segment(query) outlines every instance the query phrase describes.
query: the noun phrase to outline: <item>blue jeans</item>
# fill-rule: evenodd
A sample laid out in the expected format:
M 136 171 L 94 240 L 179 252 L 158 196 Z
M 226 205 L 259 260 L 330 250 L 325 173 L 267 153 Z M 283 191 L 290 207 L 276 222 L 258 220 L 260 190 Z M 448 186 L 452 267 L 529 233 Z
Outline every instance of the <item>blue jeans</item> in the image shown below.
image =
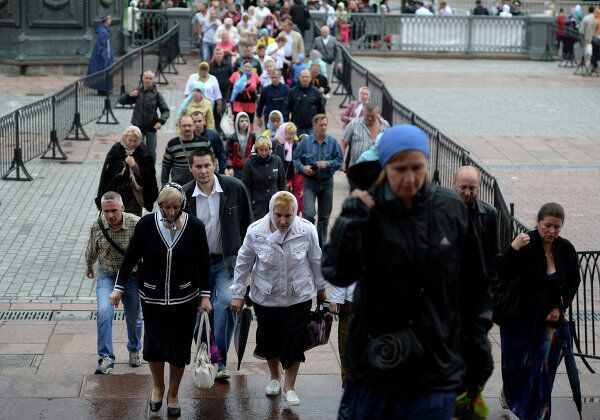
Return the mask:
M 218 348 L 222 359 L 219 365 L 219 370 L 224 370 L 227 362 L 227 354 L 235 331 L 237 319 L 237 314 L 233 313 L 230 308 L 232 298 L 232 294 L 229 288 L 232 284 L 233 280 L 229 275 L 222 260 L 215 262 L 211 260 L 211 284 L 214 286 L 211 294 L 211 302 L 213 309 L 209 315 L 209 318 Z
M 332 211 L 333 195 L 333 178 L 325 179 L 321 181 L 312 179 L 309 177 L 304 177 L 304 193 L 303 198 L 304 202 L 303 213 L 303 217 L 312 223 L 315 223 L 315 215 L 317 215 L 317 229 L 319 244 L 320 248 L 326 243 L 327 237 L 329 218 Z M 317 200 L 318 202 L 318 215 L 315 206 Z
M 210 60 L 213 54 L 214 54 L 214 50 L 216 46 L 216 44 L 203 41 L 202 44 L 202 53 L 203 61 L 209 62 L 210 64 Z
M 454 413 L 456 396 L 455 392 L 414 393 L 385 390 L 361 383 L 348 383 L 345 389 L 338 414 L 338 420 L 361 419 L 392 419 L 415 420 L 452 420 Z
M 157 137 L 157 133 L 155 132 L 147 132 L 149 133 L 144 133 L 142 137 L 142 140 L 148 151 L 152 157 L 154 164 L 156 161 L 156 157 Z
M 112 344 L 112 326 L 114 315 L 114 307 L 110 304 L 109 297 L 115 286 L 116 276 L 109 275 L 99 270 L 96 281 L 97 305 L 97 332 L 98 338 L 97 342 L 98 354 L 101 358 L 108 356 L 114 363 L 115 357 Z M 137 274 L 133 274 L 127 283 L 122 299 L 126 320 L 128 339 L 127 348 L 130 353 L 137 352 L 141 349 L 142 323 L 140 306 L 139 287 Z

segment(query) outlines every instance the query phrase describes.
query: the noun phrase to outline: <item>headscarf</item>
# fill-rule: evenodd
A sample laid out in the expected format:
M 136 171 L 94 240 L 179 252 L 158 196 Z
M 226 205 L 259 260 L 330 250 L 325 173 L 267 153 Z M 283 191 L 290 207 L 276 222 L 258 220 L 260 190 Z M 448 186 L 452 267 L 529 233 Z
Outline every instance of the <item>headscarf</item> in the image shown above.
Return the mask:
M 179 109 L 179 115 L 184 115 L 187 108 L 193 97 L 191 93 L 186 99 L 185 98 Z M 194 90 L 198 90 L 201 92 L 203 99 L 204 97 L 204 83 L 200 81 L 198 81 L 193 84 L 192 92 Z
M 383 134 L 378 144 L 377 148 L 379 156 L 379 162 L 382 168 L 397 154 L 401 152 L 410 150 L 422 152 L 428 160 L 429 159 L 430 151 L 429 139 L 426 133 L 419 128 L 415 126 L 407 124 L 397 125 L 386 130 Z
M 284 123 L 284 119 L 282 114 L 281 112 L 277 110 L 274 110 L 269 113 L 268 123 L 267 121 L 267 127 L 270 131 L 270 135 L 272 140 L 274 140 L 274 137 L 276 133 L 276 130 L 274 130 L 270 120 L 271 115 L 274 113 L 279 114 L 280 120 L 280 125 Z
M 208 62 L 204 61 L 199 64 L 197 73 L 198 75 L 199 80 L 202 81 L 202 77 L 200 71 L 202 68 L 206 68 L 206 70 L 210 70 L 210 66 Z M 207 79 L 208 81 L 209 76 L 210 76 L 208 72 L 207 75 L 205 82 Z
M 293 144 L 293 137 L 291 141 L 286 141 L 286 135 L 285 130 L 289 123 L 282 123 L 277 130 L 276 135 L 275 133 L 274 139 L 280 144 L 284 145 L 285 151 L 286 152 L 285 157 L 285 161 L 289 162 L 292 160 Z
M 272 196 L 269 203 L 269 217 L 270 221 L 275 228 L 277 229 L 267 237 L 267 241 L 276 243 L 282 245 L 287 235 L 297 220 L 298 203 L 294 195 L 287 191 L 279 191 Z M 288 228 L 285 232 L 278 229 L 275 222 L 274 213 L 274 203 L 276 198 L 281 195 L 289 195 L 293 199 L 294 205 L 293 218 Z

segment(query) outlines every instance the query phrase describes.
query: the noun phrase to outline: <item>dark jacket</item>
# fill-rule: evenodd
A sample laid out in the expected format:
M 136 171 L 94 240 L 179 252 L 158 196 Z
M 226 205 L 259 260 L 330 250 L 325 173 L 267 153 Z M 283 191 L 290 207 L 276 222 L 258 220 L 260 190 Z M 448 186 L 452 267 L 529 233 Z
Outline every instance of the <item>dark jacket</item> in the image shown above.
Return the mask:
M 265 158 L 261 158 L 258 154 L 253 154 L 244 165 L 243 170 L 242 180 L 249 194 L 254 218 L 256 220 L 260 219 L 268 213 L 269 209 L 269 202 L 271 198 L 276 192 L 286 190 L 286 181 L 282 160 L 277 156 L 272 154 Z
M 491 286 L 495 301 L 498 293 L 502 292 L 503 286 L 509 284 L 512 290 L 518 290 L 519 295 L 518 306 L 513 313 L 513 318 L 500 325 L 509 327 L 515 325 L 521 328 L 534 330 L 540 323 L 544 323 L 547 316 L 553 308 L 558 307 L 564 312 L 570 305 L 577 291 L 580 281 L 579 263 L 575 249 L 569 241 L 559 236 L 552 242 L 552 251 L 555 263 L 557 279 L 553 281 L 549 280 L 547 272 L 547 263 L 541 238 L 537 230 L 529 231 L 530 244 L 517 251 L 509 245 L 497 262 L 496 269 L 498 278 L 496 283 Z
M 228 176 L 223 176 L 215 174 L 223 190 L 220 199 L 220 205 L 219 209 L 222 247 L 225 266 L 230 276 L 233 276 L 237 254 L 245 236 L 248 227 L 254 220 L 247 192 L 242 182 L 236 178 Z M 185 211 L 192 216 L 196 217 L 196 200 L 192 195 L 194 191 L 196 183 L 194 181 L 182 186 L 187 198 Z
M 266 123 L 270 114 L 274 109 L 280 111 L 285 119 L 285 101 L 290 90 L 290 88 L 285 83 L 281 83 L 276 87 L 272 84 L 263 89 L 258 102 L 256 113 L 256 115 L 262 118 L 263 117 Z
M 317 74 L 317 76 L 311 79 L 311 85 L 317 88 L 317 89 L 321 88 L 325 89 L 324 90 L 323 94 L 328 94 L 330 91 L 329 83 L 328 82 L 327 77 L 321 74 Z
M 131 121 L 131 124 L 137 126 L 143 133 L 156 132 L 154 125 L 158 122 L 164 125 L 170 114 L 170 110 L 163 97 L 157 90 L 154 84 L 149 89 L 145 90 L 142 86 L 138 89 L 139 93 L 137 97 L 132 97 L 127 93 L 122 93 L 117 102 L 124 105 L 129 104 L 135 104 Z M 159 119 L 157 108 L 159 109 L 161 114 Z
M 274 140 L 272 144 L 273 148 L 273 154 L 278 156 L 282 162 L 283 167 L 285 175 L 285 179 L 288 181 L 291 180 L 295 172 L 293 158 L 289 161 L 285 160 L 286 151 L 284 145 L 279 143 L 277 140 Z M 294 140 L 292 148 L 292 153 L 296 149 L 298 142 Z
M 469 210 L 470 216 L 474 216 L 474 227 L 480 239 L 485 266 L 489 275 L 495 262 L 501 254 L 500 248 L 499 235 L 498 217 L 496 209 L 490 205 L 476 198 Z
M 376 204 L 370 211 L 358 198 L 351 197 L 346 200 L 332 231 L 330 243 L 324 249 L 322 268 L 324 276 L 332 285 L 347 286 L 358 279 L 345 355 L 348 364 L 350 381 L 368 383 L 376 387 L 401 392 L 419 393 L 458 390 L 463 379 L 463 368 L 466 363 L 465 384 L 469 389 L 484 384 L 494 368 L 487 333 L 491 325 L 491 315 L 488 284 L 478 239 L 470 225 L 465 205 L 453 191 L 426 183 L 413 200 L 413 207 L 409 209 L 385 186 L 377 186 L 371 190 Z M 375 368 L 372 363 L 376 356 L 388 361 L 388 366 L 401 358 L 403 352 L 387 355 L 373 350 L 386 334 L 398 334 L 412 331 L 424 350 L 419 358 L 413 351 L 408 362 L 401 362 L 397 367 Z
M 317 88 L 313 86 L 304 87 L 298 85 L 290 89 L 285 102 L 283 116 L 289 121 L 293 122 L 300 129 L 312 128 L 312 119 L 316 114 L 325 113 L 325 109 L 323 97 Z M 291 118 L 287 119 L 289 114 L 291 114 Z
M 178 240 L 169 249 L 161 235 L 159 228 L 162 217 L 159 213 L 152 213 L 143 216 L 137 224 L 124 256 L 123 262 L 117 276 L 115 290 L 125 291 L 126 284 L 133 269 L 139 261 L 143 259 L 139 280 L 140 296 L 147 304 L 168 305 L 175 305 L 184 303 L 197 298 L 199 294 L 203 296 L 210 296 L 210 273 L 209 252 L 204 225 L 201 221 L 193 217 L 187 217 Z
M 478 5 L 473 9 L 472 14 L 475 15 L 488 15 L 490 14 L 487 8 L 481 5 Z
M 125 160 L 126 155 L 125 148 L 119 143 L 115 143 L 108 152 L 101 173 L 97 196 L 95 200 L 98 210 L 102 209 L 100 202 L 102 195 L 109 191 L 114 191 L 119 193 L 122 197 L 125 207 L 125 211 L 132 212 L 130 205 L 138 206 L 133 192 L 130 180 L 130 173 Z M 140 144 L 135 150 L 132 156 L 136 162 L 139 171 L 135 173 L 136 181 L 143 189 L 144 206 L 148 211 L 152 211 L 153 205 L 158 195 L 158 189 L 156 181 L 156 173 L 154 163 L 144 144 Z M 135 210 L 133 214 L 139 214 Z M 141 217 L 141 207 L 139 213 Z
M 223 174 L 226 168 L 227 164 L 226 156 L 224 147 L 219 134 L 216 130 L 210 129 L 205 127 L 204 132 L 199 135 L 206 137 L 210 141 L 212 149 L 216 156 L 218 161 L 219 167 L 219 173 Z
M 310 24 L 310 14 L 305 6 L 302 1 L 295 0 L 292 6 L 290 7 L 289 14 L 292 19 L 293 23 L 297 26 L 300 31 L 304 32 L 309 28 Z
M 218 82 L 220 90 L 223 96 L 223 102 L 229 102 L 230 84 L 229 79 L 233 72 L 231 61 L 225 57 L 219 65 L 216 61 L 211 62 L 209 71 L 211 75 L 214 75 Z

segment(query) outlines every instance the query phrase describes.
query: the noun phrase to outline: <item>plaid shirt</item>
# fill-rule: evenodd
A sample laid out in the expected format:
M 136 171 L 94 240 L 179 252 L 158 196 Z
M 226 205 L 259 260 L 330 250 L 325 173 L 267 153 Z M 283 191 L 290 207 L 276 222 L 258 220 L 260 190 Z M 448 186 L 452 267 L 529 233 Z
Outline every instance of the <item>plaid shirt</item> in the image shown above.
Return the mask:
M 351 145 L 350 163 L 349 166 L 354 165 L 361 154 L 369 149 L 374 142 L 371 136 L 368 128 L 364 121 L 364 117 L 358 117 L 348 124 L 343 135 L 343 139 Z M 379 119 L 380 123 L 380 129 L 378 134 L 381 133 L 390 127 L 388 122 L 384 119 L 380 117 Z
M 99 264 L 99 270 L 108 275 L 117 275 L 124 257 L 115 249 L 110 244 L 106 239 L 99 226 L 97 219 L 92 225 L 86 249 L 85 256 L 88 271 L 90 271 L 97 260 Z M 111 239 L 120 247 L 124 250 L 126 250 L 135 227 L 140 217 L 129 213 L 123 212 L 123 221 L 121 226 L 116 231 L 110 228 L 103 214 L 101 219 Z

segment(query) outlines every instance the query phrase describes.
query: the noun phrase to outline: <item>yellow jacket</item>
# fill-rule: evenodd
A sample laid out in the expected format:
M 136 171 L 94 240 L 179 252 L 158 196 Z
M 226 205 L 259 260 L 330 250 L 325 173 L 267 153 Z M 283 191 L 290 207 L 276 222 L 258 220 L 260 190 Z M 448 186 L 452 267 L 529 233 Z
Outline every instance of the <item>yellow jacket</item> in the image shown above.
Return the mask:
M 200 102 L 196 102 L 193 98 L 189 103 L 184 112 L 181 116 L 185 115 L 190 116 L 193 112 L 198 111 L 202 112 L 204 116 L 205 122 L 205 126 L 211 129 L 215 129 L 215 122 L 213 112 L 212 105 L 210 101 L 204 98 Z

